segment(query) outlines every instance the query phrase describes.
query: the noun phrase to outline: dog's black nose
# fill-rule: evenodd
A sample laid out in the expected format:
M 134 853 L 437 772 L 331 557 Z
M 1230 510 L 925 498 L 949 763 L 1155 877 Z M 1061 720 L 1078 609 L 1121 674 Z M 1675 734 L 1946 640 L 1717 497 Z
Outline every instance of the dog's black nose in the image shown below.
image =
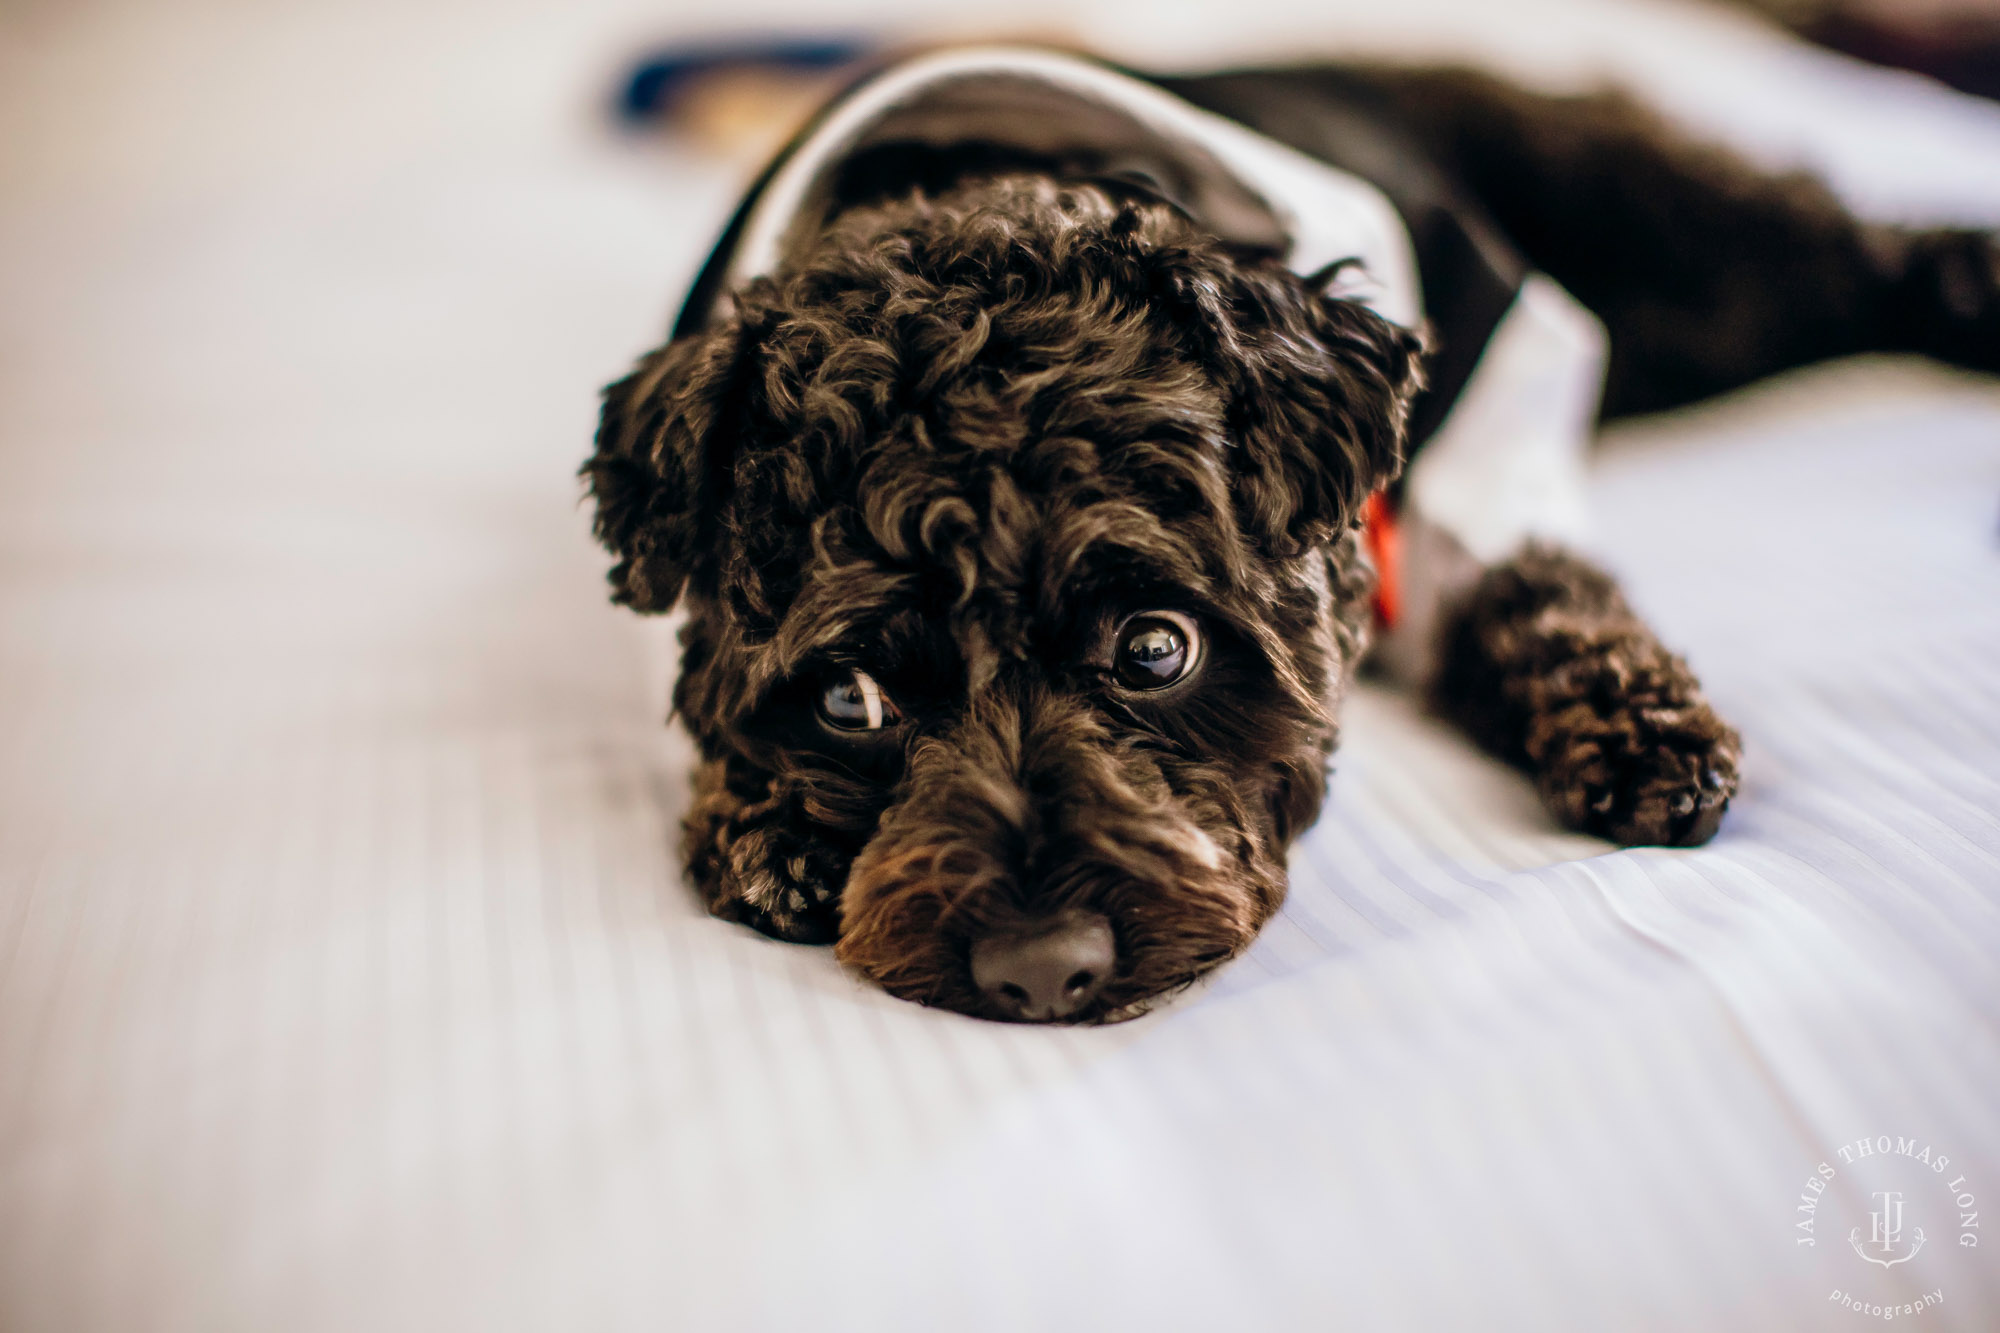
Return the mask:
M 1074 1014 L 1096 996 L 1116 968 L 1116 945 L 1108 921 L 1101 915 L 1072 913 L 1021 933 L 979 939 L 971 949 L 971 966 L 975 984 L 1007 1016 L 1029 1021 L 1048 1021 Z

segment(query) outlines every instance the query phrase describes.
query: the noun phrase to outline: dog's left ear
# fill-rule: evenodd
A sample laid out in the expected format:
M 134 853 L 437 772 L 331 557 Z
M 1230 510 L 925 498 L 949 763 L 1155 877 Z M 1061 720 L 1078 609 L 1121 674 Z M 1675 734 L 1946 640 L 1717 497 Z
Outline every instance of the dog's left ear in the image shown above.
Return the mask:
M 705 559 L 712 558 L 722 478 L 728 476 L 731 405 L 738 392 L 744 335 L 732 316 L 702 332 L 676 340 L 643 358 L 632 374 L 606 388 L 594 454 L 581 470 L 596 505 L 595 534 L 619 560 L 609 574 L 614 600 L 646 613 L 671 611 L 689 578 L 699 576 Z
M 1241 522 L 1271 553 L 1285 558 L 1337 538 L 1355 519 L 1369 493 L 1393 480 L 1402 469 L 1409 404 L 1423 385 L 1424 335 L 1394 324 L 1358 302 L 1324 293 L 1324 282 L 1266 270 L 1239 271 L 1225 296 L 1213 371 L 1230 395 L 1231 430 L 1239 464 L 1235 485 Z

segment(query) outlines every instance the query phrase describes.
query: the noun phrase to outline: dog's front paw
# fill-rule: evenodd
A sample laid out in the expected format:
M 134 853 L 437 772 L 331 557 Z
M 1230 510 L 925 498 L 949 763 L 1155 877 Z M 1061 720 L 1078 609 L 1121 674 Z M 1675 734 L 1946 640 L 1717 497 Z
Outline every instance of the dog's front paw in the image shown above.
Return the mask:
M 802 835 L 788 805 L 758 775 L 725 773 L 719 764 L 710 764 L 697 773 L 697 800 L 686 821 L 684 844 L 689 874 L 714 916 L 745 924 L 769 936 L 797 943 L 830 944 L 838 933 L 838 899 L 848 864 L 820 841 Z
M 736 837 L 709 893 L 711 914 L 741 923 L 773 937 L 795 943 L 831 944 L 838 935 L 837 893 L 846 868 L 833 866 L 822 849 L 769 828 L 759 828 Z
M 1629 845 L 1694 845 L 1713 837 L 1737 784 L 1741 740 L 1711 709 L 1686 664 L 1664 648 L 1628 605 L 1609 575 L 1561 549 L 1532 545 L 1510 561 L 1490 569 L 1446 617 L 1433 696 L 1438 707 L 1494 752 L 1529 769 L 1547 806 L 1566 826 Z
M 1614 657 L 1574 664 L 1571 680 L 1553 682 L 1568 698 L 1562 706 L 1538 713 L 1526 744 L 1544 802 L 1567 826 L 1627 845 L 1691 846 L 1706 842 L 1716 833 L 1738 781 L 1740 738 L 1699 695 L 1694 679 L 1679 660 L 1670 656 L 1636 662 Z

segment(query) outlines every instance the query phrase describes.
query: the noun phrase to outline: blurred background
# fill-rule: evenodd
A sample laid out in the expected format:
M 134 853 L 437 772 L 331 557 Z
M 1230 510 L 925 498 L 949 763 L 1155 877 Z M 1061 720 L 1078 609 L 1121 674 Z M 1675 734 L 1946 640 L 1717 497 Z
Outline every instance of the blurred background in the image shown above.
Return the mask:
M 1714 856 L 1651 885 L 1645 858 L 1549 832 L 1525 787 L 1386 695 L 1357 699 L 1334 813 L 1295 863 L 1295 903 L 1251 956 L 1167 1013 L 1110 1032 L 1017 1032 L 891 1003 L 844 976 L 823 951 L 782 948 L 700 916 L 679 883 L 672 831 L 686 799 L 685 752 L 661 727 L 669 658 L 661 633 L 608 608 L 576 481 L 603 384 L 662 336 L 683 288 L 766 150 L 808 104 L 791 85 L 717 92 L 672 124 L 619 117 L 633 74 L 657 55 L 776 36 L 876 45 L 978 36 L 1045 37 L 1160 69 L 1347 54 L 1477 62 L 1551 89 L 1616 81 L 1770 167 L 1814 169 L 1877 220 L 2000 226 L 1993 0 L 1396 0 L 1027 0 L 1002 6 L 602 0 L 0 0 L 0 1329 L 1152 1326 L 1822 1327 L 1825 1282 L 1791 1253 L 1788 1200 L 1830 1143 L 1929 1124 L 2000 1190 L 2000 1002 L 1991 980 L 2000 730 L 1941 719 L 1961 687 L 1992 705 L 2000 402 L 1991 383 L 1906 362 L 1840 366 L 1622 435 L 1600 478 L 1608 559 L 1752 735 L 1752 784 Z M 1942 1327 L 2000 1324 L 1992 1266 L 1951 1271 Z M 1804 850 L 1830 828 L 1882 831 L 1862 852 Z M 1819 792 L 1829 771 L 1878 775 L 1865 799 Z M 1773 943 L 1809 939 L 1822 968 Z

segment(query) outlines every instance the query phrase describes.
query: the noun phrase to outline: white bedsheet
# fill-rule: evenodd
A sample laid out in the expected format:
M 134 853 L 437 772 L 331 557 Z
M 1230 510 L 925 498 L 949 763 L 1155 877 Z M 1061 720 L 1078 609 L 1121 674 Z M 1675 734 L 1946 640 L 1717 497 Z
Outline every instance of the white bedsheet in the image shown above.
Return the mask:
M 656 333 L 739 182 L 738 168 L 613 141 L 590 113 L 635 41 L 727 19 L 618 6 L 259 6 L 24 6 L 0 16 L 0 1329 L 47 1330 L 1413 1328 L 1820 1330 L 1883 1322 L 1828 1297 L 1940 1302 L 1907 1319 L 1971 1331 L 2000 1321 L 2000 385 L 1904 362 L 1835 365 L 1711 408 L 1621 431 L 1594 480 L 1601 552 L 1747 735 L 1747 782 L 1719 839 L 1699 852 L 1625 851 L 1551 831 L 1523 780 L 1373 689 L 1354 700 L 1330 812 L 1295 855 L 1293 900 L 1248 956 L 1155 1016 L 1099 1032 L 993 1026 L 884 999 L 811 951 L 705 919 L 679 884 L 671 833 L 686 799 L 684 752 L 659 729 L 658 634 L 607 606 L 574 481 L 601 383 Z M 1168 59 L 1268 30 L 1436 49 L 1482 31 L 1514 65 L 1612 64 L 1766 155 L 1820 161 L 1875 214 L 2000 219 L 2000 109 L 1786 46 L 1734 21 L 1658 5 L 1424 3 L 1231 12 L 1036 9 L 1128 54 Z M 1905 1194 L 1904 1264 L 1863 1262 L 1878 1190 Z M 1806 1249 L 1795 1205 L 1822 1161 L 1835 1171 Z M 1945 1187 L 1957 1177 L 1992 1222 L 1967 1230 Z

